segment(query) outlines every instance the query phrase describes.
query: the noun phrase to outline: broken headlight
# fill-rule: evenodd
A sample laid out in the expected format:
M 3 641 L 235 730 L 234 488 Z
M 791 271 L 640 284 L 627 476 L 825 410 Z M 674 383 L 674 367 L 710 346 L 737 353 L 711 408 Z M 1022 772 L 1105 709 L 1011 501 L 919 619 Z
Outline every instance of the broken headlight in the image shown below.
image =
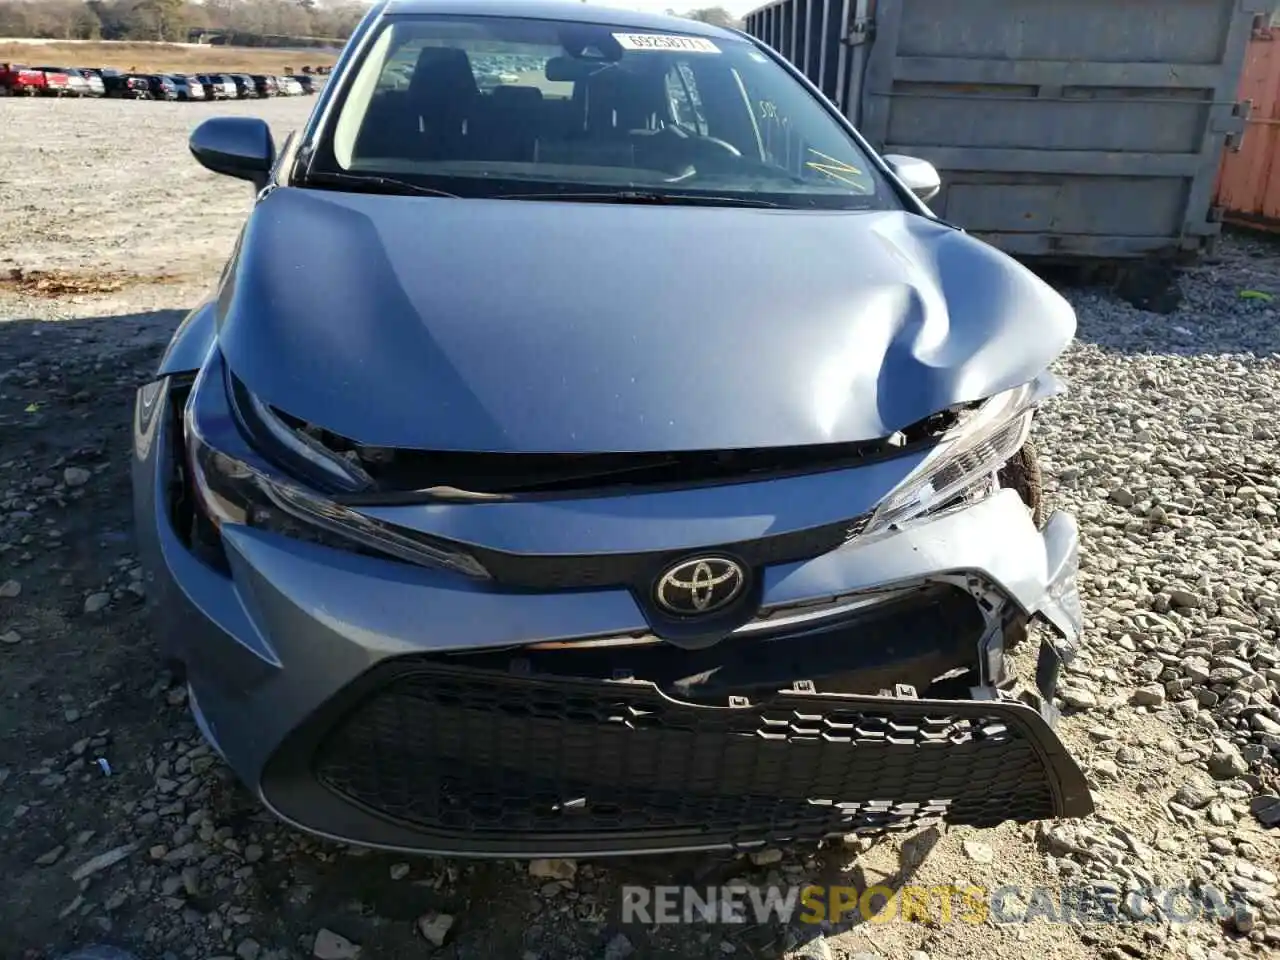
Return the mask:
M 1034 380 L 996 395 L 964 412 L 917 467 L 881 501 L 864 530 L 864 535 L 884 530 L 933 513 L 963 497 L 972 489 L 995 490 L 991 478 L 1026 442 L 1036 407 L 1044 400 L 1065 391 L 1062 382 L 1049 373 Z
M 187 462 L 193 491 L 205 517 L 220 531 L 225 524 L 238 524 L 336 548 L 387 556 L 421 565 L 447 569 L 475 578 L 486 579 L 490 576 L 478 560 L 453 544 L 373 519 L 284 476 L 269 462 L 296 457 L 340 484 L 343 465 L 325 451 L 315 448 L 301 439 L 289 444 L 284 433 L 277 437 L 284 449 L 272 449 L 270 461 L 259 456 L 257 450 L 245 442 L 240 426 L 220 398 L 210 399 L 222 386 L 217 375 L 209 372 L 221 365 L 209 363 L 199 375 L 186 405 L 183 420 Z M 289 427 L 277 420 L 274 427 L 255 423 L 255 439 L 261 444 L 260 429 L 288 433 Z M 258 405 L 254 413 L 274 417 L 265 405 Z M 355 482 L 355 472 L 345 475 Z

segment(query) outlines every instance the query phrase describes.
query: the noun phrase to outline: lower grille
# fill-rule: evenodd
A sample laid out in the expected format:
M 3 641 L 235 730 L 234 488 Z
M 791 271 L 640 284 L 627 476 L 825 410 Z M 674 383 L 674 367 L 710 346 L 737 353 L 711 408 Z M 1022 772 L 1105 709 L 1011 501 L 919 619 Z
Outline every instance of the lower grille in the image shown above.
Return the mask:
M 416 661 L 377 687 L 315 743 L 311 775 L 330 792 L 358 809 L 422 835 L 422 846 L 441 851 L 523 855 L 692 848 L 817 839 L 835 834 L 892 830 L 935 818 L 976 826 L 1087 814 L 1093 808 L 1082 775 L 1038 713 L 1021 703 L 929 700 L 788 692 L 753 705 L 717 707 L 675 702 L 650 683 L 521 676 Z

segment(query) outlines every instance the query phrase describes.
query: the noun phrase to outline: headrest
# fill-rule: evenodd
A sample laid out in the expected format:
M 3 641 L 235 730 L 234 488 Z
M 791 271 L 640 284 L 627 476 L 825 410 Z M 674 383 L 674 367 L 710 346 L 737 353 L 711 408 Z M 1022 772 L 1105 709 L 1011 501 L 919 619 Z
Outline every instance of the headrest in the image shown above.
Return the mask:
M 420 52 L 409 89 L 414 94 L 435 96 L 443 93 L 454 96 L 474 96 L 479 92 L 469 58 L 463 49 L 444 47 L 426 47 Z
M 612 128 L 619 130 L 637 129 L 647 127 L 652 116 L 659 108 L 660 101 L 649 96 L 653 84 L 646 82 L 648 78 L 616 69 L 607 69 L 592 79 L 587 88 L 588 112 L 588 126 L 597 130 Z

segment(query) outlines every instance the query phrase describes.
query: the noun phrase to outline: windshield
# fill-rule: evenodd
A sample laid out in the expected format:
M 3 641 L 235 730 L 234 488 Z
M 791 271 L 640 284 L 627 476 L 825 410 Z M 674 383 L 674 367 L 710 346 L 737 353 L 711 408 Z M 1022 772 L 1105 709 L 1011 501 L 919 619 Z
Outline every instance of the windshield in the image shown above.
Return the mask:
M 402 16 L 389 18 L 369 46 L 316 149 L 310 172 L 383 178 L 468 196 L 608 194 L 623 191 L 679 197 L 751 201 L 789 207 L 849 209 L 898 208 L 897 199 L 857 144 L 831 113 L 781 66 L 745 39 L 665 34 L 606 25 L 483 16 Z

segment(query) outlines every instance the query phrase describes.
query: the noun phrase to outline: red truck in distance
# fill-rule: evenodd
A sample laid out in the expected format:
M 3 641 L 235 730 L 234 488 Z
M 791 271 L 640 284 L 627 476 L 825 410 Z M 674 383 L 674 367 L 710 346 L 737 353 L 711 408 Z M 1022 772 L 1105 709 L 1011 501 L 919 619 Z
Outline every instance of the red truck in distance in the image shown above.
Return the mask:
M 40 70 L 12 63 L 0 63 L 0 96 L 37 95 L 45 93 L 48 87 L 46 75 Z

